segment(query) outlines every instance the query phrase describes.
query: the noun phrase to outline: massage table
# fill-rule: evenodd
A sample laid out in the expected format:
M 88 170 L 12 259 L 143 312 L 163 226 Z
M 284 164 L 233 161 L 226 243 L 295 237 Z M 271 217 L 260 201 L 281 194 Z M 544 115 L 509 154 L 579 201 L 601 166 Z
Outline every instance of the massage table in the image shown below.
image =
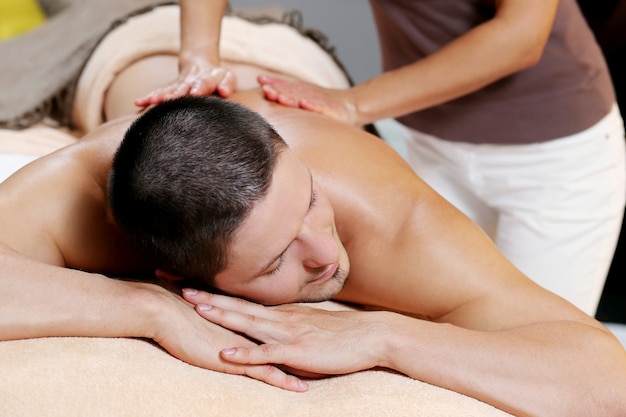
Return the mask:
M 292 416 L 325 417 L 338 416 L 383 417 L 505 417 L 510 415 L 478 400 L 383 369 L 375 369 L 310 381 L 310 391 L 303 393 L 289 392 L 247 377 L 221 373 L 192 366 L 172 356 L 150 340 L 135 338 L 54 337 L 0 342 L 0 416 L 21 417 L 46 416 L 53 417 L 90 416 L 166 417 L 175 416 L 222 417 L 253 416 L 257 417 Z M 102 98 L 115 74 L 136 59 L 156 53 L 176 53 L 179 47 L 179 11 L 176 5 L 163 5 L 158 7 L 149 7 L 115 20 L 105 32 L 95 34 L 97 41 L 90 39 L 81 47 L 90 49 L 84 65 L 75 65 L 76 77 L 67 76 L 53 89 L 45 89 L 37 102 L 13 112 L 10 119 L 4 111 L 4 129 L 0 129 L 0 181 L 23 164 L 79 140 L 80 135 L 102 124 Z M 249 62 L 328 87 L 346 88 L 351 81 L 319 32 L 308 32 L 301 25 L 301 19 L 292 13 L 281 20 L 243 18 L 234 13 L 224 19 L 221 49 L 223 57 L 234 61 Z M 55 114 L 49 108 L 62 96 L 66 107 Z M 319 304 L 320 308 L 339 309 L 348 307 L 330 301 Z M 86 7 L 94 1 L 77 0 L 78 7 Z M 130 1 L 125 0 L 121 10 L 127 14 Z M 115 7 L 116 1 L 103 0 L 109 7 Z M 143 7 L 150 2 L 136 0 Z M 73 10 L 72 15 L 80 15 L 79 10 Z M 67 54 L 76 54 L 76 47 Z

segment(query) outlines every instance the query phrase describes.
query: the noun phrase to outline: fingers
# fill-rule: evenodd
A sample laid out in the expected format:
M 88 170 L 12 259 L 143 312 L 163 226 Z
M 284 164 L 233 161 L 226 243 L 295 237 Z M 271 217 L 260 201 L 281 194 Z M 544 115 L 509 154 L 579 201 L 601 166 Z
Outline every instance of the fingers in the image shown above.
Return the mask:
M 248 314 L 257 314 L 265 309 L 262 305 L 254 303 L 235 297 L 217 294 L 190 288 L 184 288 L 182 291 L 183 298 L 193 304 L 205 304 L 218 307 L 226 310 L 230 310 Z
M 228 71 L 223 78 L 219 83 L 217 87 L 217 90 L 220 95 L 225 98 L 229 97 L 236 89 L 237 84 L 235 75 L 232 72 Z
M 244 300 L 233 296 L 223 295 L 199 290 L 192 288 L 182 288 L 182 295 L 184 299 L 194 304 L 206 304 L 219 307 L 223 309 L 232 310 L 247 313 L 255 313 L 267 309 L 263 305 Z
M 146 96 L 135 100 L 135 105 L 139 107 L 144 107 L 186 95 L 209 95 L 216 92 L 221 96 L 225 98 L 231 95 L 236 89 L 236 76 L 230 71 L 225 70 L 221 68 L 213 68 L 209 70 L 203 69 L 199 69 L 194 67 L 186 73 L 181 75 L 177 80 L 169 85 L 155 90 Z
M 196 311 L 200 316 L 213 323 L 219 325 L 232 331 L 245 334 L 255 340 L 265 343 L 284 343 L 288 342 L 292 339 L 292 335 L 289 330 L 289 324 L 283 323 L 279 320 L 273 320 L 270 316 L 274 313 L 266 314 L 266 317 L 261 317 L 259 313 L 248 313 L 238 310 L 228 310 L 221 308 L 204 304 L 200 304 L 196 306 Z
M 267 75 L 260 75 L 257 77 L 257 81 L 261 86 L 266 85 L 276 84 L 277 83 L 284 82 L 285 80 L 271 76 Z
M 245 375 L 261 381 L 273 386 L 287 390 L 297 392 L 303 392 L 307 391 L 309 387 L 306 382 L 292 375 L 286 374 L 273 365 L 265 364 L 248 367 L 245 368 Z
M 235 347 L 221 350 L 220 354 L 223 359 L 234 363 L 252 365 L 258 365 L 272 363 L 279 364 L 283 364 L 287 362 L 284 353 L 280 350 L 281 345 L 275 344 L 263 344 L 253 348 Z
M 195 305 L 203 305 L 216 307 L 223 310 L 235 312 L 242 314 L 255 316 L 269 320 L 276 320 L 280 319 L 279 307 L 266 307 L 262 305 L 231 296 L 222 295 L 186 288 L 182 290 L 183 299 Z
M 320 106 L 316 105 L 316 103 L 312 101 L 310 101 L 306 99 L 301 99 L 298 104 L 300 108 L 310 111 L 324 114 L 324 108 Z
M 264 75 L 257 76 L 257 82 L 261 85 L 261 89 L 264 95 L 267 100 L 276 102 L 284 106 L 297 108 L 299 105 L 299 99 L 294 95 L 293 91 L 285 91 L 284 88 L 295 85 L 286 80 L 284 80 L 270 76 Z M 282 92 L 280 87 L 284 90 Z
M 251 348 L 231 348 L 225 349 L 220 352 L 220 356 L 226 361 L 239 365 L 261 366 L 265 364 L 271 364 L 276 365 L 279 369 L 284 370 L 294 375 L 312 379 L 316 379 L 328 376 L 330 374 L 309 371 L 291 367 L 286 364 L 290 362 L 288 349 L 281 345 L 261 345 Z
M 155 90 L 146 96 L 135 100 L 134 104 L 139 107 L 144 107 L 155 104 L 187 94 L 190 90 L 191 86 L 185 82 L 181 82 L 172 84 L 162 88 Z
M 265 97 L 267 100 L 276 102 L 284 106 L 296 108 L 299 107 L 299 100 L 290 94 L 281 93 L 271 85 L 264 85 L 261 87 Z
M 275 90 L 272 86 L 268 85 L 262 85 L 261 89 L 265 97 L 268 101 L 272 101 L 276 102 L 278 98 L 278 91 Z

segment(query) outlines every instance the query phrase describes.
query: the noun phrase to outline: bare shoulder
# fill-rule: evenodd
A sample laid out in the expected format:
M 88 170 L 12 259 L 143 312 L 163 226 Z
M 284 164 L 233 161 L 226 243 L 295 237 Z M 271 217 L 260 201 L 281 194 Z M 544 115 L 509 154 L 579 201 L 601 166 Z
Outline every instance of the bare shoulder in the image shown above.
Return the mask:
M 116 239 L 115 230 L 107 220 L 106 201 L 106 179 L 113 155 L 131 119 L 124 119 L 103 125 L 77 142 L 34 161 L 18 171 L 0 184 L 0 243 L 7 247 L 32 259 L 54 265 L 88 269 L 93 269 L 103 263 L 100 259 L 106 255 L 106 247 Z M 104 255 L 95 255 L 101 250 Z

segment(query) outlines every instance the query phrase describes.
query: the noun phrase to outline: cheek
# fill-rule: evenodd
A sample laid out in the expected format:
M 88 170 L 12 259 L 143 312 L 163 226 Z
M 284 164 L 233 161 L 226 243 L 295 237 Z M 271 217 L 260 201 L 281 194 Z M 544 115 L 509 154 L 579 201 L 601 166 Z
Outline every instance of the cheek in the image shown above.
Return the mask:
M 259 278 L 249 287 L 249 293 L 247 298 L 263 304 L 281 304 L 295 302 L 299 300 L 301 287 L 298 280 L 299 274 L 289 268 L 284 268 L 276 275 L 270 275 Z

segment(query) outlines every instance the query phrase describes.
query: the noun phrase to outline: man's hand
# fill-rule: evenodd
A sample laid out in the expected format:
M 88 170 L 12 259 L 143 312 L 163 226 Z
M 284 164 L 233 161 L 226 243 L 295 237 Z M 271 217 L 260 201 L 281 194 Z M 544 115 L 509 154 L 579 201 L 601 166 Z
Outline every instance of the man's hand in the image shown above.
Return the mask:
M 257 79 L 267 100 L 276 102 L 284 106 L 298 108 L 322 114 L 333 118 L 341 122 L 349 125 L 358 126 L 358 116 L 356 107 L 352 98 L 350 90 L 327 89 L 315 85 L 300 81 L 285 80 L 265 75 L 260 75 Z
M 154 310 L 157 326 L 152 338 L 172 355 L 190 364 L 207 369 L 228 373 L 245 375 L 283 389 L 299 392 L 306 391 L 309 385 L 295 376 L 287 374 L 271 364 L 243 364 L 227 361 L 220 357 L 221 351 L 232 346 L 247 348 L 252 348 L 257 345 L 246 338 L 220 326 L 207 321 L 197 315 L 192 305 L 171 292 L 165 290 L 159 291 Z
M 285 365 L 296 372 L 301 371 L 319 374 L 345 374 L 378 366 L 385 349 L 387 326 L 381 321 L 382 315 L 393 313 L 375 312 L 329 311 L 296 304 L 266 307 L 239 299 L 192 290 L 183 291 L 184 298 L 196 305 L 196 311 L 207 320 L 221 326 L 246 335 L 262 343 L 261 345 L 241 345 L 233 344 L 230 348 L 222 350 L 221 357 L 232 364 L 251 365 L 276 364 Z
M 221 67 L 212 66 L 204 61 L 196 61 L 181 68 L 178 78 L 170 84 L 153 91 L 145 97 L 135 100 L 135 105 L 142 107 L 157 104 L 163 101 L 187 95 L 209 95 L 216 92 L 221 96 L 225 98 L 231 95 L 236 89 L 237 82 L 236 77 L 231 71 Z

